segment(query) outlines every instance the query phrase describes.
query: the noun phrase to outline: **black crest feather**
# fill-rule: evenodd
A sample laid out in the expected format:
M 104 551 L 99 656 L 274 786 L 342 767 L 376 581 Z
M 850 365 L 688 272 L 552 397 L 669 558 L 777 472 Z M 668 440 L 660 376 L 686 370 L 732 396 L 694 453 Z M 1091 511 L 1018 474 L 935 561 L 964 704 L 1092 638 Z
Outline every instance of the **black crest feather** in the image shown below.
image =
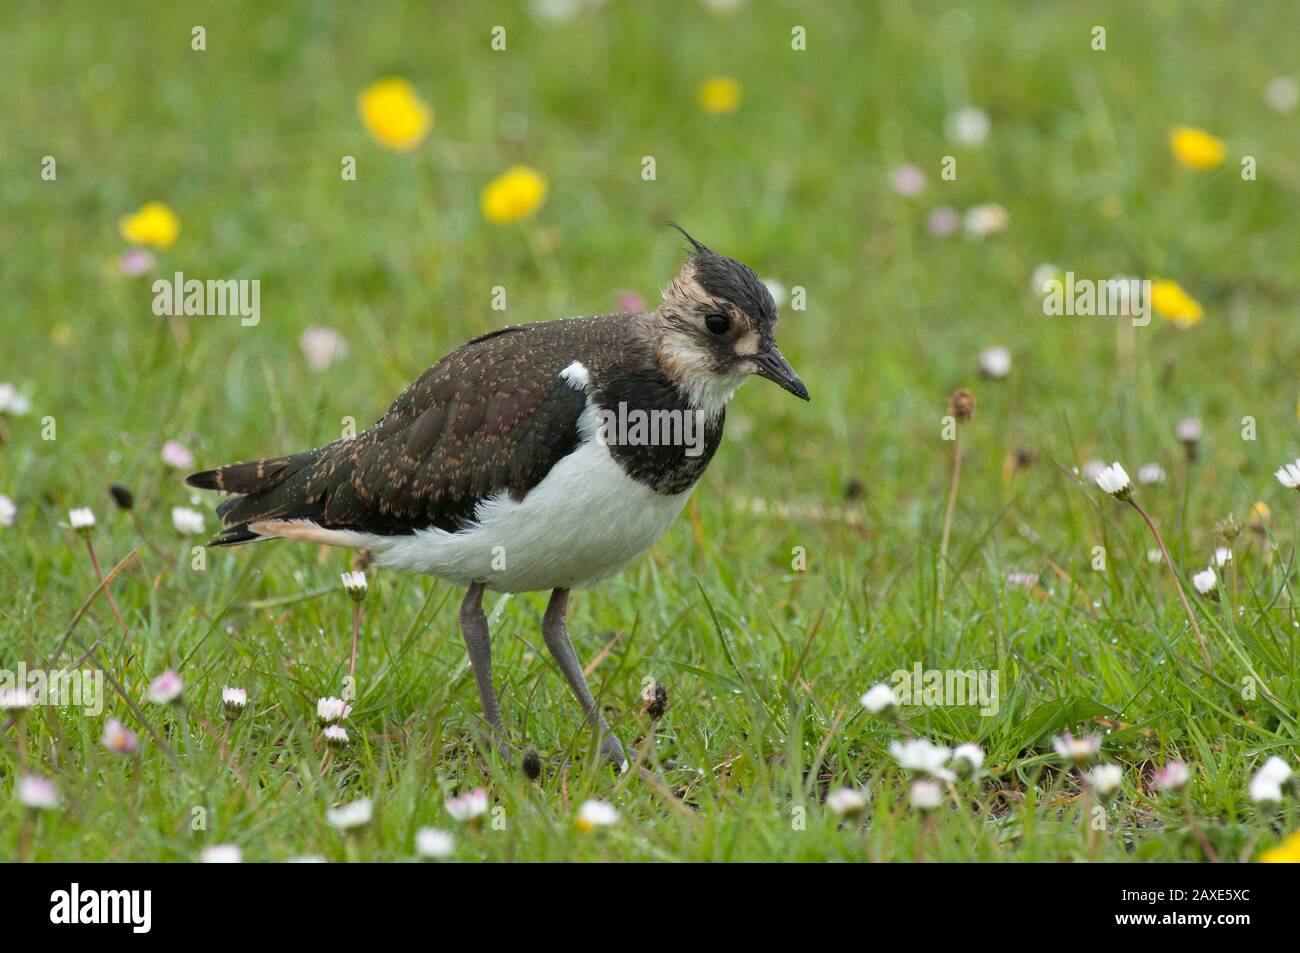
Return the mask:
M 668 220 L 665 224 L 681 233 L 691 245 L 695 252 L 708 251 L 707 247 L 695 239 L 683 228 L 675 222 Z

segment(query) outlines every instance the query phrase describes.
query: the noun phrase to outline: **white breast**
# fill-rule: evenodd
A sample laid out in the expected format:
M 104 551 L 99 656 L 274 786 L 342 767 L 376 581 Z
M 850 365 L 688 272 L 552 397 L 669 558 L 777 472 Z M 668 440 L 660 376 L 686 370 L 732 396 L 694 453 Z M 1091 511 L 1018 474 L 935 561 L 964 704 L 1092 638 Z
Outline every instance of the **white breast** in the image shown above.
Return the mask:
M 376 551 L 378 561 L 403 571 L 427 573 L 461 585 L 479 581 L 496 591 L 516 592 L 585 586 L 609 577 L 648 549 L 678 516 L 690 494 L 661 495 L 627 476 L 596 435 L 596 415 L 590 403 L 579 425 L 585 439 L 577 449 L 559 461 L 538 485 L 519 503 L 503 493 L 480 503 L 476 510 L 477 524 L 456 534 L 432 527 L 407 536 L 373 537 L 366 544 Z

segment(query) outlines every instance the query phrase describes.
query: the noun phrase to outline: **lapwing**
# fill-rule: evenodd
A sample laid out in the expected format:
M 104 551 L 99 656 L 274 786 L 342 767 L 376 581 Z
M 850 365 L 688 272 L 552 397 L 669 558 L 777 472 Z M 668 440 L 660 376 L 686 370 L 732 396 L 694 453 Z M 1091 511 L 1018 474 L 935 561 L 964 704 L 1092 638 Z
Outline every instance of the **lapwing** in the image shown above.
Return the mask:
M 488 624 L 482 605 L 485 590 L 505 592 L 552 591 L 541 625 L 544 641 L 597 734 L 601 756 L 626 770 L 624 750 L 596 706 L 565 625 L 569 591 L 608 578 L 650 548 L 678 516 L 721 441 L 727 402 L 746 378 L 757 373 L 805 401 L 809 392 L 776 346 L 777 307 L 766 286 L 748 266 L 705 247 L 680 229 L 691 249 L 656 310 L 567 319 L 504 327 L 472 339 L 438 361 L 405 390 L 375 424 L 360 434 L 305 452 L 238 463 L 189 475 L 189 485 L 236 495 L 217 506 L 224 530 L 209 545 L 226 546 L 273 538 L 369 550 L 379 565 L 440 578 L 468 589 L 460 608 L 460 623 L 485 718 L 504 757 L 511 753 L 493 685 Z

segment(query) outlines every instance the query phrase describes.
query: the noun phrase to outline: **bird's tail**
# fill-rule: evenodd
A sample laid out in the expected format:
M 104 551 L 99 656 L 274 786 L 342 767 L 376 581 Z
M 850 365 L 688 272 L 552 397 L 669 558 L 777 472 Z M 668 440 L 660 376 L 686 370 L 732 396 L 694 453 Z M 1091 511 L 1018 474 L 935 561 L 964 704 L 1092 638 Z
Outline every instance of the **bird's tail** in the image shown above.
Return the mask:
M 249 523 L 270 519 L 309 519 L 319 515 L 323 507 L 322 501 L 309 499 L 305 486 L 310 464 L 320 453 L 315 450 L 299 454 L 238 463 L 190 474 L 185 482 L 193 487 L 238 495 L 224 501 L 216 509 L 222 524 L 222 533 L 208 542 L 209 546 L 234 545 L 265 538 L 249 528 Z

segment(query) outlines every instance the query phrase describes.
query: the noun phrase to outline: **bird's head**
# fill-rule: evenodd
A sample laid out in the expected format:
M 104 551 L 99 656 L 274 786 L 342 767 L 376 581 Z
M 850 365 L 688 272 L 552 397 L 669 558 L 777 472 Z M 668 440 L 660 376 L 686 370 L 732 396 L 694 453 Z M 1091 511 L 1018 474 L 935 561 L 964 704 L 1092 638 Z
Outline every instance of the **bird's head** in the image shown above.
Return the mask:
M 663 366 L 698 406 L 714 404 L 721 406 L 745 377 L 754 374 L 767 378 L 801 399 L 809 400 L 808 390 L 778 349 L 774 337 L 778 317 L 776 305 L 766 286 L 748 266 L 708 249 L 674 224 L 691 244 L 691 253 L 663 293 L 663 301 L 656 313 L 661 322 L 660 359 Z

